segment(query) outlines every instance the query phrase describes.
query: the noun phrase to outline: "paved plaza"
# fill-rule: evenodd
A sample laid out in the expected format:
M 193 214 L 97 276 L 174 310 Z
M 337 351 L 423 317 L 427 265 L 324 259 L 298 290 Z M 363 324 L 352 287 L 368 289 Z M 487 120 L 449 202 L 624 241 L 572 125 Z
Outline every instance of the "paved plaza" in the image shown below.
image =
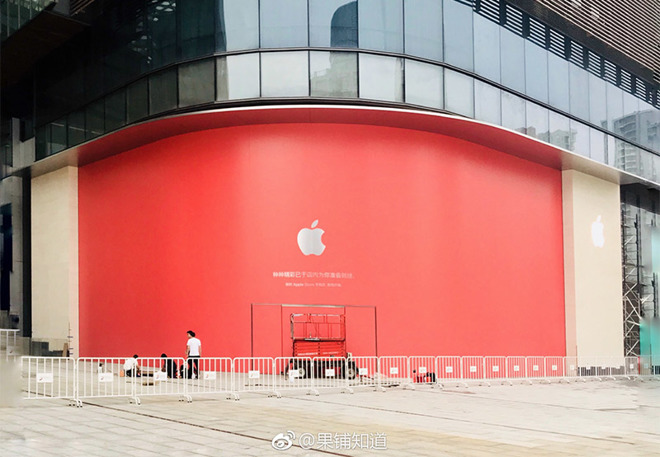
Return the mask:
M 0 456 L 173 456 L 306 456 L 334 455 L 347 456 L 555 456 L 639 456 L 660 455 L 660 381 L 625 381 L 551 383 L 435 388 L 420 386 L 414 390 L 391 388 L 383 392 L 364 390 L 352 394 L 323 392 L 319 396 L 289 395 L 277 398 L 257 394 L 243 395 L 238 402 L 217 396 L 195 397 L 192 403 L 180 402 L 174 397 L 143 398 L 141 405 L 130 404 L 126 398 L 88 400 L 81 409 L 69 405 L 63 400 L 20 400 L 12 407 L 0 407 Z

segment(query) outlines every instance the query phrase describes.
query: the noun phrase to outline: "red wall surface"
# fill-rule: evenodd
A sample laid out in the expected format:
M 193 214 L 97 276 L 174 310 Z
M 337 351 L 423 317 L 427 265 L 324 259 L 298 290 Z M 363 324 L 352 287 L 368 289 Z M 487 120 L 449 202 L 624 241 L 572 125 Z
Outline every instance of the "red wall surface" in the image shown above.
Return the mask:
M 464 141 L 432 133 L 373 126 L 314 124 L 282 124 L 233 127 L 174 136 L 79 168 L 80 354 L 86 356 L 137 354 L 183 356 L 188 328 L 196 331 L 206 356 L 250 356 L 256 339 L 256 355 L 265 355 L 272 340 L 272 356 L 291 353 L 287 309 L 253 304 L 348 305 L 337 313 L 347 314 L 347 345 L 357 355 L 442 355 L 561 355 L 565 354 L 561 193 L 561 172 Z M 302 254 L 296 242 L 298 231 L 318 220 L 326 250 L 319 256 Z

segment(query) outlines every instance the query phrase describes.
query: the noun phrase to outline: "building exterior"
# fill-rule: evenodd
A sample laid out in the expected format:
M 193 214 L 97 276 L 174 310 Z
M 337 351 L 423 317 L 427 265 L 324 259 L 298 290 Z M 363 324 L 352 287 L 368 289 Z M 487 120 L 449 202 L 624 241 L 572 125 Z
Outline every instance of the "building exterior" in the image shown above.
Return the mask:
M 74 355 L 153 354 L 179 352 L 186 330 L 194 327 L 209 355 L 290 355 L 289 315 L 304 312 L 346 315 L 348 350 L 356 354 L 573 355 L 581 358 L 646 354 L 654 347 L 653 321 L 658 315 L 655 272 L 660 269 L 656 231 L 660 182 L 660 68 L 652 18 L 660 13 L 657 2 L 643 0 L 636 9 L 621 10 L 616 2 L 580 2 L 475 0 L 159 0 L 30 2 L 0 1 L 2 24 L 2 287 L 2 314 L 28 336 L 56 347 L 66 342 Z M 613 30 L 613 16 L 624 14 L 641 39 L 632 43 Z

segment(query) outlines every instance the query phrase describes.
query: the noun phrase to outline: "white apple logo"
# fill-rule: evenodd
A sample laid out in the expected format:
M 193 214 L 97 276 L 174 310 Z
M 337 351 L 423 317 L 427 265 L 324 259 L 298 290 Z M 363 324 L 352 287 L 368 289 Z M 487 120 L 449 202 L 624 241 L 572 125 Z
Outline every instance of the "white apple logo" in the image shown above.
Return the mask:
M 601 248 L 603 247 L 605 242 L 604 233 L 604 225 L 601 221 L 601 215 L 598 215 L 597 219 L 591 224 L 591 233 L 593 245 L 596 247 Z
M 318 220 L 316 220 L 312 223 L 311 228 L 304 228 L 299 231 L 297 237 L 298 246 L 303 254 L 307 256 L 312 254 L 319 256 L 322 254 L 326 247 L 323 243 L 321 239 L 324 232 L 321 228 L 314 228 L 318 225 Z

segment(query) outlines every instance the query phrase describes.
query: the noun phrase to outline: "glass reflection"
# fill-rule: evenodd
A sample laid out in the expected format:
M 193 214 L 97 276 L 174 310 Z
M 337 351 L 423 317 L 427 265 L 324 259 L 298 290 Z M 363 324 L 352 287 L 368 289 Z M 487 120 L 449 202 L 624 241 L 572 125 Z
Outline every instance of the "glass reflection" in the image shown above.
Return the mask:
M 151 58 L 152 68 L 158 68 L 167 64 L 174 62 L 176 58 L 177 46 L 176 7 L 176 2 L 169 0 L 148 0 L 148 19 L 151 42 Z
M 127 87 L 126 95 L 127 99 L 127 122 L 132 123 L 144 118 L 148 115 L 148 97 L 147 78 L 139 80 Z
M 589 74 L 583 69 L 569 63 L 570 113 L 583 119 L 589 119 L 589 91 L 588 78 Z
M 398 102 L 403 102 L 403 72 L 402 59 L 368 54 L 360 54 L 359 59 L 359 98 Z
M 261 47 L 270 48 L 307 46 L 308 42 L 307 23 L 307 4 L 306 0 L 269 0 L 260 4 Z
M 110 131 L 115 130 L 126 124 L 126 102 L 124 90 L 119 90 L 112 94 L 108 95 L 105 99 L 105 131 Z
M 549 142 L 554 145 L 567 150 L 573 150 L 573 137 L 571 134 L 569 123 L 569 118 L 555 112 L 551 111 L 549 113 Z
M 570 120 L 570 130 L 572 137 L 572 147 L 570 150 L 584 156 L 589 157 L 590 151 L 590 128 L 581 122 Z
M 443 53 L 443 45 L 442 36 L 443 32 L 442 23 L 442 1 L 434 0 L 404 0 L 404 12 L 405 50 L 406 54 L 422 57 L 438 61 L 442 61 Z
M 274 52 L 261 54 L 262 94 L 263 97 L 284 97 L 307 96 L 309 93 L 309 87 L 308 52 Z
M 549 115 L 548 110 L 534 103 L 527 101 L 526 104 L 526 134 L 542 141 L 548 142 L 549 138 Z
M 215 0 L 203 0 L 185 1 L 179 0 L 180 41 L 181 55 L 184 59 L 212 54 L 215 48 Z
M 591 123 L 603 128 L 607 128 L 607 90 L 605 81 L 592 74 L 589 74 L 589 111 L 590 115 L 589 119 Z
M 255 98 L 260 97 L 260 88 L 259 81 L 260 67 L 259 54 L 255 53 L 230 56 L 218 58 L 217 63 L 217 94 L 218 100 L 229 100 Z
M 67 124 L 68 130 L 67 143 L 69 147 L 79 144 L 85 141 L 85 120 L 84 111 L 77 111 L 70 114 L 67 118 Z
M 590 157 L 602 163 L 606 163 L 607 147 L 607 140 L 606 135 L 602 132 L 596 129 L 590 128 Z
M 472 21 L 473 17 L 472 8 L 455 1 L 448 1 L 444 3 L 443 12 L 444 44 L 444 53 L 445 61 L 450 64 L 468 70 L 473 70 L 473 25 Z
M 215 100 L 215 76 L 214 78 L 215 67 L 214 60 L 205 60 L 181 65 L 180 64 L 178 73 L 179 81 L 179 106 L 187 106 L 211 102 Z
M 357 98 L 357 53 L 341 52 L 310 52 L 310 74 L 311 96 L 328 97 Z
M 639 140 L 642 145 L 660 152 L 660 110 L 656 109 L 651 105 L 644 102 L 640 102 L 640 111 L 639 115 L 640 121 L 640 138 Z
M 474 18 L 474 72 L 496 82 L 500 82 L 500 26 L 489 20 L 475 13 Z
M 63 150 L 67 147 L 66 141 L 67 135 L 67 129 L 64 120 L 54 122 L 50 125 L 51 129 L 51 139 L 50 154 L 54 154 Z
M 411 60 L 405 60 L 405 101 L 408 103 L 440 109 L 443 109 L 443 76 L 441 67 Z
M 546 50 L 529 41 L 525 41 L 525 84 L 526 94 L 539 101 L 548 103 L 548 54 Z
M 524 42 L 523 38 L 506 29 L 501 29 L 500 39 L 501 43 L 501 83 L 507 87 L 522 93 L 525 93 L 525 61 Z
M 526 127 L 525 104 L 525 100 L 512 94 L 502 91 L 502 126 L 521 133 L 525 133 Z
M 614 137 L 614 159 L 615 167 L 634 174 L 639 174 L 642 168 L 640 162 L 640 151 L 636 146 Z
M 565 112 L 569 112 L 570 108 L 569 103 L 569 85 L 568 62 L 552 53 L 548 53 L 548 75 L 549 97 L 549 104 Z
M 447 69 L 445 71 L 445 106 L 448 111 L 470 117 L 474 117 L 474 81 L 472 77 Z
M 474 84 L 475 94 L 475 119 L 481 120 L 496 125 L 501 125 L 501 91 L 497 88 L 481 81 L 475 80 Z
M 173 69 L 164 70 L 149 77 L 149 108 L 150 114 L 155 114 L 174 109 L 177 107 L 177 70 L 175 66 Z
M 360 48 L 395 52 L 399 53 L 403 52 L 403 17 L 402 0 L 360 0 L 358 4 L 359 44 Z
M 356 48 L 358 44 L 358 18 L 357 1 L 337 0 L 309 0 L 309 20 L 310 46 L 319 47 L 341 47 Z
M 615 120 L 614 131 L 628 140 L 636 142 L 640 142 L 641 132 L 639 109 L 640 100 L 631 94 L 623 92 L 623 115 L 620 119 Z
M 216 46 L 218 51 L 228 51 L 248 49 L 255 49 L 259 47 L 259 0 L 224 0 L 219 3 L 218 30 L 216 34 Z
M 619 121 L 623 116 L 623 92 L 617 87 L 606 82 L 607 108 L 608 130 L 617 133 L 615 130 Z

